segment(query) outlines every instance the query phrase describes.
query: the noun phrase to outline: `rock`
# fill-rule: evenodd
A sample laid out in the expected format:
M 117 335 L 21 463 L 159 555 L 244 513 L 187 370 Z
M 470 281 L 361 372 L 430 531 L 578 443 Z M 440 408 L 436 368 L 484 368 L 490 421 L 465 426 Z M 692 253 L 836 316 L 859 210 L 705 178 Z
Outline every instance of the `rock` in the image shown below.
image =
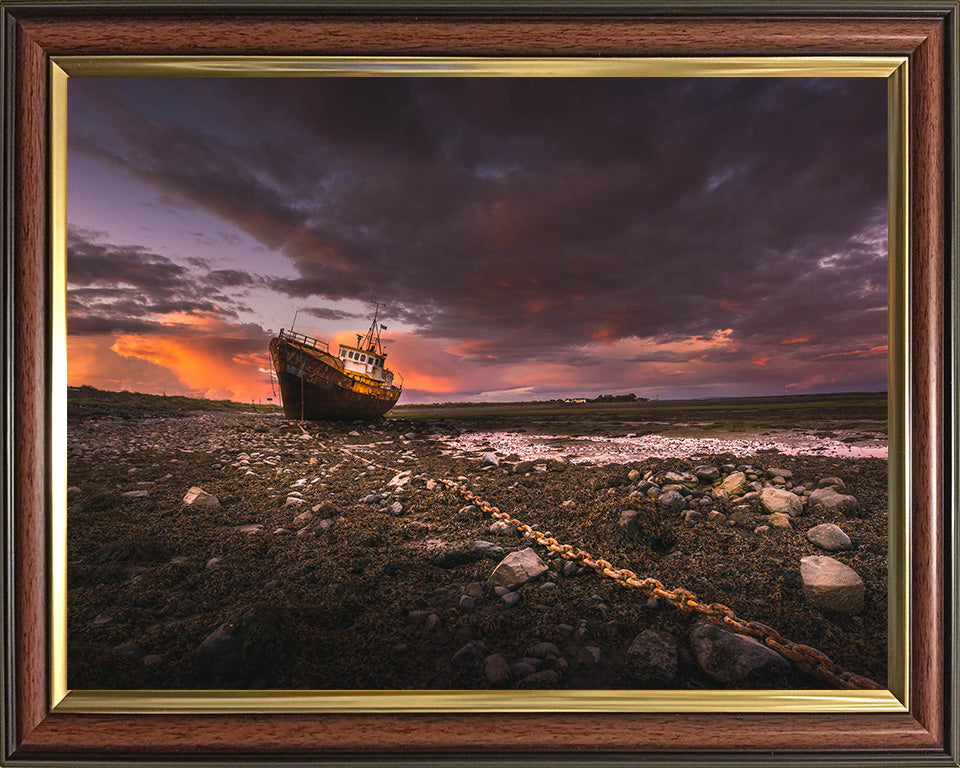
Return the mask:
M 631 539 L 637 535 L 639 530 L 639 514 L 638 510 L 628 509 L 621 512 L 617 525 L 622 535 L 626 538 Z
M 410 482 L 412 475 L 412 471 L 407 470 L 402 472 L 401 472 L 392 478 L 387 484 L 388 487 L 401 488 Z
M 487 452 L 482 454 L 481 459 L 481 466 L 486 466 L 499 467 L 499 460 L 495 453 L 491 452 Z
M 794 477 L 792 471 L 786 469 L 776 468 L 768 468 L 766 472 L 767 476 L 771 478 L 781 477 L 785 480 L 790 480 Z
M 716 510 L 712 510 L 708 513 L 707 518 L 708 520 L 716 524 L 723 524 L 727 520 L 726 516 L 722 513 Z
M 563 565 L 562 572 L 565 577 L 574 577 L 579 573 L 580 567 L 577 563 L 571 560 L 566 560 Z
M 307 502 L 304 499 L 297 496 L 288 496 L 285 500 L 283 507 L 285 508 L 290 507 L 296 507 L 301 506 Z
M 310 511 L 305 511 L 294 518 L 293 522 L 296 524 L 305 524 L 314 517 L 313 513 Z
M 360 433 L 356 430 L 352 430 L 348 432 L 348 436 L 351 437 L 360 437 Z
M 854 515 L 860 511 L 859 501 L 854 496 L 839 493 L 834 486 L 817 488 L 809 495 L 809 504 L 812 508 L 821 510 L 831 513 L 841 513 L 847 515 Z
M 743 490 L 747 482 L 747 478 L 744 472 L 738 471 L 734 471 L 724 478 L 718 487 L 718 490 L 724 492 L 729 495 L 737 494 Z
M 689 510 L 684 513 L 683 517 L 685 523 L 691 525 L 702 519 L 703 517 L 702 513 L 698 511 L 693 510 Z
M 510 670 L 511 674 L 514 679 L 522 679 L 529 675 L 533 674 L 537 671 L 536 667 L 528 663 L 520 661 L 517 661 L 510 665 Z
M 685 505 L 686 501 L 682 494 L 675 490 L 671 490 L 661 493 L 658 500 L 660 504 L 668 510 L 676 512 L 682 509 Z
M 678 667 L 677 646 L 675 639 L 669 633 L 646 630 L 635 637 L 628 650 L 624 669 L 628 677 L 634 681 L 643 685 L 666 685 L 672 682 L 676 675 Z
M 699 480 L 704 483 L 713 482 L 719 479 L 720 475 L 720 471 L 716 466 L 708 465 L 702 465 L 694 468 L 694 473 Z
M 465 589 L 465 594 L 478 601 L 483 598 L 483 588 L 481 584 L 477 582 L 471 582 Z
M 812 555 L 801 559 L 801 573 L 804 595 L 808 603 L 818 609 L 831 612 L 849 614 L 859 614 L 863 608 L 865 592 L 863 581 L 853 569 L 828 556 Z
M 503 520 L 496 520 L 490 525 L 488 529 L 491 533 L 513 535 L 517 534 L 518 532 L 515 526 Z
M 517 687 L 524 688 L 549 688 L 554 687 L 560 683 L 561 678 L 560 673 L 552 669 L 533 673 L 523 678 Z
M 807 531 L 807 539 L 812 543 L 828 551 L 835 551 L 848 550 L 852 549 L 852 543 L 848 535 L 839 527 L 833 524 L 826 523 L 813 527 Z
M 476 603 L 475 599 L 467 595 L 462 595 L 459 601 L 458 608 L 462 613 L 470 613 L 475 609 Z
M 517 474 L 524 474 L 532 470 L 535 464 L 535 462 L 531 460 L 523 460 L 516 463 L 513 468 L 513 472 Z
M 556 657 L 560 657 L 560 652 L 558 648 L 555 644 L 550 642 L 540 641 L 531 644 L 526 650 L 526 655 L 541 659 L 545 659 L 548 655 L 552 655 Z
M 501 600 L 509 607 L 516 605 L 520 601 L 521 597 L 519 593 L 515 592 L 509 592 L 501 596 Z
M 770 679 L 790 670 L 788 662 L 775 652 L 751 637 L 735 634 L 708 624 L 699 624 L 691 632 L 690 641 L 695 660 L 702 671 L 718 682 L 728 685 L 735 685 L 746 681 L 758 682 Z
M 128 641 L 114 647 L 113 651 L 120 655 L 135 660 L 139 660 L 143 656 L 143 652 L 138 644 L 132 641 Z
M 218 557 L 211 557 L 207 562 L 205 566 L 205 570 L 215 570 L 220 568 L 222 560 Z
M 505 552 L 504 548 L 492 542 L 477 539 L 474 543 L 471 551 L 475 554 L 486 559 L 496 560 L 502 558 Z
M 488 579 L 489 583 L 512 588 L 526 583 L 542 575 L 547 571 L 547 567 L 533 549 L 528 547 L 508 555 L 498 564 Z
M 497 688 L 503 687 L 509 684 L 512 680 L 511 668 L 502 654 L 496 653 L 488 656 L 484 661 L 484 674 L 488 684 L 492 687 Z
M 149 491 L 145 490 L 134 490 L 121 493 L 121 497 L 126 498 L 143 498 L 149 496 Z
M 389 513 L 394 516 L 398 516 L 402 514 L 404 507 L 400 502 L 393 502 L 389 507 Z
M 481 663 L 487 654 L 485 649 L 476 643 L 470 642 L 459 649 L 451 658 L 451 665 L 456 669 L 464 669 Z
M 148 668 L 152 668 L 162 664 L 164 660 L 163 656 L 155 654 L 148 654 L 143 657 L 142 660 L 143 665 Z
M 427 616 L 424 626 L 425 631 L 430 632 L 434 632 L 438 630 L 442 627 L 442 621 L 439 615 L 432 613 Z
M 781 512 L 776 512 L 769 515 L 768 522 L 770 527 L 786 530 L 792 530 L 792 526 L 789 515 Z
M 547 591 L 547 592 L 556 590 L 556 586 L 555 582 L 547 581 L 540 585 L 539 589 L 542 591 Z
M 641 476 L 639 471 L 635 469 L 628 471 L 628 480 L 632 483 L 637 482 Z
M 845 482 L 841 479 L 837 477 L 826 477 L 819 480 L 817 487 L 822 488 L 834 487 L 843 489 L 845 486 Z
M 196 663 L 203 674 L 214 677 L 239 677 L 251 681 L 263 668 L 283 662 L 291 643 L 290 618 L 282 607 L 272 603 L 261 602 L 255 604 L 232 619 L 218 627 L 206 637 L 197 649 L 195 656 Z
M 482 513 L 479 507 L 471 504 L 463 507 L 458 511 L 454 518 L 456 520 L 460 522 L 481 519 L 482 517 Z
M 183 498 L 184 505 L 191 507 L 196 507 L 206 509 L 216 509 L 220 507 L 220 503 L 217 497 L 206 492 L 201 487 L 191 487 Z
M 801 515 L 803 511 L 803 504 L 801 498 L 789 491 L 777 488 L 767 487 L 760 492 L 760 503 L 769 514 L 782 514 L 794 517 Z

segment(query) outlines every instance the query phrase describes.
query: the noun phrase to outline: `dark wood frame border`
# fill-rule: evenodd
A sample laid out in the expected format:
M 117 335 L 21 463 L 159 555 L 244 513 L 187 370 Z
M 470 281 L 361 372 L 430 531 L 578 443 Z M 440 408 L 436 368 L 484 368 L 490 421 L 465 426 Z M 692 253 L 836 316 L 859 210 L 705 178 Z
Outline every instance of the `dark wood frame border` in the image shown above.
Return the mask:
M 4 637 L 1 762 L 8 765 L 189 763 L 460 764 L 757 764 L 958 765 L 957 598 L 956 352 L 957 348 L 957 0 L 842 0 L 795 2 L 582 3 L 502 4 L 461 2 L 357 4 L 310 2 L 265 5 L 243 1 L 0 0 L 3 41 L 3 347 Z M 48 356 L 48 80 L 51 55 L 206 54 L 410 55 L 906 55 L 910 63 L 910 173 L 912 373 L 912 530 L 911 711 L 905 714 L 809 715 L 536 714 L 520 715 L 73 715 L 50 713 L 48 695 L 47 537 L 49 401 Z

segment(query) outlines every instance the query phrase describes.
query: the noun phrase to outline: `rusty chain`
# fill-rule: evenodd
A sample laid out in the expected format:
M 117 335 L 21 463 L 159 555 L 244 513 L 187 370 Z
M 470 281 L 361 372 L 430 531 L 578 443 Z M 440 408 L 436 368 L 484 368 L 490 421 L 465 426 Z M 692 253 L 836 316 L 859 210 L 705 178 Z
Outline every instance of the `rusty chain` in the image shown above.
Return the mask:
M 533 539 L 547 550 L 558 554 L 565 559 L 578 562 L 601 575 L 612 579 L 623 587 L 638 589 L 648 597 L 663 599 L 685 613 L 697 613 L 709 621 L 754 638 L 792 662 L 805 673 L 843 689 L 883 690 L 882 686 L 869 679 L 841 668 L 822 652 L 810 646 L 787 639 L 772 627 L 760 622 L 741 620 L 730 608 L 720 603 L 705 604 L 698 601 L 693 593 L 683 588 L 668 589 L 655 578 L 640 578 L 631 570 L 615 567 L 605 559 L 595 558 L 587 551 L 564 544 L 501 511 L 458 482 L 444 479 L 440 482 L 492 517 L 514 526 L 524 537 Z
M 810 646 L 785 638 L 775 629 L 763 623 L 741 619 L 727 606 L 717 602 L 706 604 L 698 601 L 693 593 L 681 587 L 668 589 L 658 580 L 651 577 L 641 578 L 629 569 L 615 567 L 604 558 L 594 558 L 589 552 L 558 541 L 500 510 L 457 481 L 441 478 L 438 482 L 455 492 L 493 518 L 511 524 L 526 538 L 532 539 L 549 551 L 558 554 L 564 559 L 577 562 L 601 575 L 612 579 L 625 588 L 638 589 L 649 598 L 663 599 L 684 613 L 700 615 L 708 621 L 756 639 L 796 665 L 803 672 L 841 689 L 858 690 L 884 690 L 883 686 L 865 677 L 841 668 L 824 653 Z M 398 473 L 396 468 L 383 465 L 360 456 L 344 448 L 340 451 L 371 466 Z M 313 435 L 310 436 L 324 448 L 329 448 Z M 303 434 L 309 434 L 302 426 Z

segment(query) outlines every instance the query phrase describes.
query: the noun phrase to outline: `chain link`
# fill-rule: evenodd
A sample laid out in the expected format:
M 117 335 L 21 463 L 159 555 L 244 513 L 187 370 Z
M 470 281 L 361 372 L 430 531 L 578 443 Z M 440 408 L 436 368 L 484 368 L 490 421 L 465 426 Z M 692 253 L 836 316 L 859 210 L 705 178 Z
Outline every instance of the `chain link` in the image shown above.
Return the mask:
M 803 672 L 841 689 L 860 690 L 883 690 L 883 686 L 867 678 L 841 668 L 825 654 L 810 646 L 787 639 L 773 628 L 760 622 L 744 620 L 738 617 L 732 609 L 720 603 L 702 604 L 693 593 L 681 587 L 668 589 L 657 579 L 650 577 L 641 578 L 629 569 L 617 568 L 602 558 L 595 558 L 585 550 L 564 544 L 503 512 L 499 508 L 480 498 L 469 488 L 454 480 L 442 478 L 439 482 L 495 519 L 503 521 L 515 527 L 523 536 L 534 540 L 541 546 L 565 559 L 577 562 L 601 575 L 612 579 L 625 588 L 638 589 L 649 598 L 658 598 L 670 603 L 684 613 L 700 615 L 708 621 L 756 639 L 796 665 Z M 340 451 L 371 466 L 394 472 L 400 470 L 374 462 L 344 448 Z M 320 446 L 329 449 L 318 438 L 311 436 Z M 304 435 L 309 433 L 300 425 Z

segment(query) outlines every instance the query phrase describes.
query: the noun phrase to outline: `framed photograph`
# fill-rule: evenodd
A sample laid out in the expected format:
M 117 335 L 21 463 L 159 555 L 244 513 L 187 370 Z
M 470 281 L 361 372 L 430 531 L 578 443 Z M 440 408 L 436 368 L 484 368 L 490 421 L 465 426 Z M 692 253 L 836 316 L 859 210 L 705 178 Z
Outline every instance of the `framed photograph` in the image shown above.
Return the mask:
M 5 402 L 4 763 L 411 763 L 904 763 L 958 764 L 956 371 L 957 3 L 728 6 L 721 11 L 670 5 L 208 5 L 3 2 Z

